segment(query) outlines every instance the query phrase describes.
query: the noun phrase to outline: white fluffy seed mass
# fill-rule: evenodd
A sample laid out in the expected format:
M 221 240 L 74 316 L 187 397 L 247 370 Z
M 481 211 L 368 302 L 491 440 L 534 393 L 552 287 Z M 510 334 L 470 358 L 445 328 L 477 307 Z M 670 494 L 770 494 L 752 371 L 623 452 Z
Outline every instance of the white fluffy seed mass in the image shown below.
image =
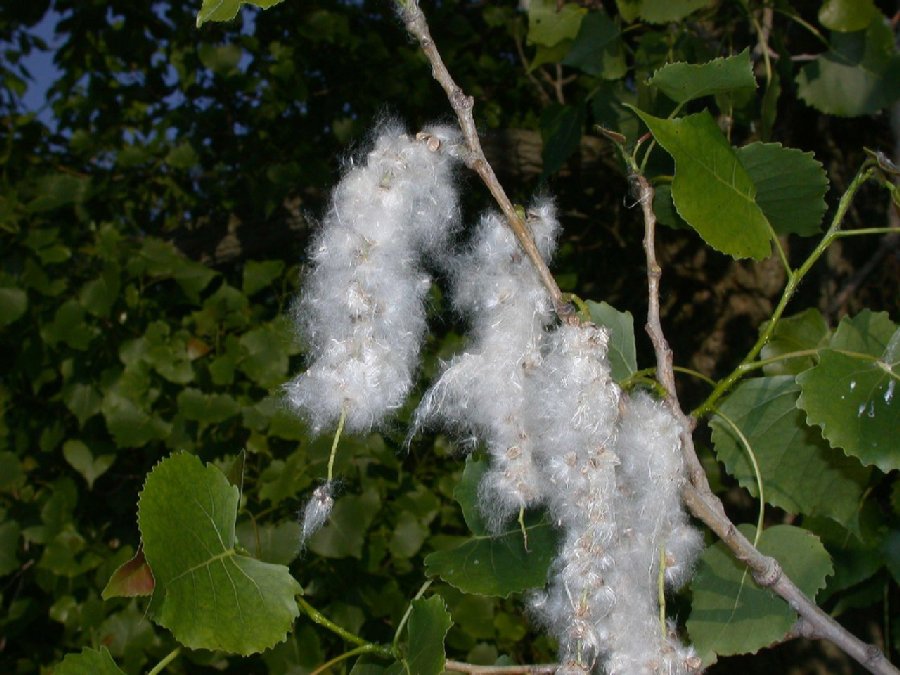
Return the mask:
M 422 266 L 422 260 L 445 247 L 458 222 L 457 196 L 452 177 L 459 134 L 450 128 L 434 127 L 412 138 L 396 125 L 380 127 L 373 147 L 362 160 L 353 162 L 332 195 L 331 206 L 310 248 L 310 268 L 293 318 L 308 347 L 309 367 L 285 387 L 289 403 L 308 419 L 315 432 L 334 425 L 344 411 L 348 432 L 367 432 L 402 404 L 413 382 L 418 354 L 426 326 L 423 300 L 432 282 Z
M 531 263 L 523 254 L 513 234 L 498 214 L 490 213 L 481 218 L 468 249 L 456 259 L 452 269 L 454 306 L 459 313 L 469 318 L 471 325 L 471 341 L 466 351 L 453 358 L 423 399 L 416 416 L 415 428 L 438 422 L 483 441 L 492 458 L 491 466 L 480 487 L 482 510 L 490 527 L 496 531 L 516 512 L 539 501 L 541 483 L 532 460 L 533 439 L 525 427 L 524 405 L 528 378 L 540 359 L 540 341 L 545 327 L 552 319 L 552 306 L 548 295 Z M 554 205 L 548 200 L 539 200 L 529 212 L 528 223 L 540 251 L 546 259 L 552 255 L 559 227 Z

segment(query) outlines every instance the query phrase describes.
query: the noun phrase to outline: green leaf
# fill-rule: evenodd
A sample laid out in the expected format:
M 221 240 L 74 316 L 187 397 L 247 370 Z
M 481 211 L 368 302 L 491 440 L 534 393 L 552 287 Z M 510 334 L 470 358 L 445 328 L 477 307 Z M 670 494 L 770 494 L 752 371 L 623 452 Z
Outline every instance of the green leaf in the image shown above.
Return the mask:
M 389 545 L 389 550 L 394 557 L 399 559 L 410 558 L 420 550 L 430 532 L 418 519 L 415 514 L 409 511 L 402 511 L 398 517 L 393 529 L 393 533 Z
M 156 581 L 151 607 L 155 620 L 173 633 L 176 639 L 190 649 L 211 649 L 246 655 L 264 650 L 284 640 L 299 612 L 295 598 L 302 590 L 285 566 L 268 564 L 235 552 L 235 521 L 240 493 L 216 467 L 203 465 L 195 456 L 180 452 L 163 460 L 148 475 L 138 503 L 138 521 L 146 558 Z
M 67 655 L 60 664 L 53 668 L 54 675 L 99 675 L 126 675 L 123 671 L 118 667 L 106 647 L 101 645 L 100 652 L 86 647 L 80 653 Z
M 28 303 L 28 299 L 26 291 L 22 289 L 10 287 L 4 287 L 0 289 L 0 327 L 6 326 L 14 322 L 22 316 L 27 309 Z
M 176 400 L 179 412 L 186 419 L 207 424 L 214 424 L 222 422 L 239 413 L 241 409 L 240 405 L 230 396 L 226 394 L 206 394 L 195 388 L 186 388 L 179 393 Z
M 887 348 L 897 328 L 886 312 L 875 312 L 867 309 L 852 317 L 843 317 L 829 343 L 829 348 L 861 353 L 876 357 L 882 355 Z
M 680 104 L 706 96 L 728 93 L 743 89 L 755 89 L 757 85 L 753 73 L 748 48 L 734 56 L 717 58 L 702 64 L 672 63 L 665 65 L 655 72 L 647 84 L 656 87 L 672 100 Z
M 82 351 L 86 350 L 92 339 L 99 334 L 99 329 L 87 323 L 84 311 L 75 299 L 70 299 L 62 304 L 56 311 L 53 321 L 42 328 L 41 333 L 42 338 L 51 346 L 55 346 L 61 342 L 65 343 L 75 350 Z
M 803 412 L 796 408 L 800 388 L 790 375 L 744 380 L 721 405 L 721 412 L 737 425 L 746 437 L 759 465 L 766 501 L 791 513 L 828 516 L 847 528 L 859 532 L 855 521 L 870 472 L 853 459 L 833 450 L 825 443 L 816 429 L 805 426 Z M 715 417 L 711 421 L 713 443 L 717 456 L 732 476 L 754 496 L 758 496 L 756 477 L 746 450 L 729 425 Z
M 140 447 L 152 440 L 157 440 L 167 437 L 171 430 L 171 425 L 160 418 L 145 411 L 132 400 L 113 387 L 104 397 L 101 410 L 106 422 L 107 428 L 119 447 Z
M 544 520 L 526 525 L 528 549 L 524 546 L 523 534 L 518 524 L 514 524 L 509 530 L 500 534 L 475 536 L 453 548 L 432 553 L 425 557 L 425 571 L 428 576 L 437 576 L 461 591 L 480 595 L 508 597 L 510 594 L 541 586 L 546 583 L 549 566 L 556 555 L 558 536 L 548 523 Z
M 625 20 L 630 22 L 639 17 L 650 23 L 664 23 L 680 21 L 695 11 L 711 4 L 711 0 L 615 0 L 620 12 Z
M 252 520 L 245 520 L 238 524 L 236 534 L 237 538 L 245 548 L 252 552 L 255 557 L 264 562 L 287 565 L 291 563 L 297 556 L 299 552 L 298 544 L 301 539 L 301 525 L 294 519 L 275 524 L 267 523 L 256 525 Z
M 756 187 L 756 202 L 778 235 L 794 234 L 809 236 L 819 234 L 821 221 L 826 208 L 824 197 L 828 187 L 828 180 L 823 167 L 812 155 L 793 148 L 786 148 L 777 143 L 756 143 L 737 149 L 737 157 Z
M 201 264 L 188 259 L 170 243 L 153 237 L 148 237 L 144 241 L 138 253 L 129 263 L 129 271 L 134 274 L 145 273 L 158 278 L 173 278 L 190 301 L 197 302 L 201 293 L 218 273 Z
M 757 586 L 748 571 L 720 541 L 703 552 L 691 586 L 693 595 L 691 612 L 687 628 L 695 648 L 706 664 L 714 661 L 714 655 L 752 653 L 783 638 L 797 620 L 797 614 L 788 604 L 768 590 Z M 785 525 L 777 525 L 762 531 L 758 547 L 762 553 L 776 558 L 786 574 L 811 598 L 823 587 L 832 567 L 828 554 L 816 536 L 801 528 Z M 753 540 L 755 529 L 752 525 L 742 525 L 738 528 L 748 539 Z
M 196 165 L 199 159 L 197 153 L 189 142 L 184 141 L 172 148 L 166 156 L 165 162 L 174 168 L 182 170 L 188 169 Z
M 411 602 L 411 610 L 408 625 L 408 636 L 407 655 L 405 661 L 409 672 L 418 675 L 439 675 L 444 672 L 445 658 L 444 640 L 452 624 L 452 619 L 441 596 L 433 596 L 427 599 L 418 599 Z
M 281 276 L 284 268 L 284 262 L 280 260 L 258 261 L 251 260 L 245 263 L 243 271 L 242 290 L 248 297 L 265 288 Z
M 89 195 L 91 186 L 89 178 L 77 176 L 67 173 L 60 173 L 43 177 L 39 180 L 35 191 L 37 195 L 26 207 L 30 213 L 41 213 L 71 205 L 83 203 Z
M 900 376 L 900 349 L 889 346 L 881 358 L 875 359 L 829 349 L 822 352 L 817 366 L 796 377 L 803 391 L 797 404 L 807 413 L 807 422 L 821 426 L 822 433 L 833 447 L 839 448 L 868 465 L 877 465 L 884 473 L 900 468 L 900 454 L 896 447 L 897 431 L 900 427 L 900 397 L 897 393 Z M 897 330 L 895 342 L 900 346 L 900 329 Z
M 808 104 L 828 114 L 843 116 L 856 116 L 872 114 L 893 103 L 900 95 L 900 56 L 896 52 L 890 27 L 880 18 L 875 18 L 865 30 L 847 33 L 839 32 L 832 33 L 830 50 L 801 68 L 796 78 L 799 96 Z
M 139 597 L 148 596 L 153 593 L 155 582 L 152 572 L 145 558 L 142 547 L 139 548 L 135 555 L 117 568 L 111 576 L 101 594 L 102 599 L 106 600 L 116 597 Z
M 325 526 L 310 538 L 308 546 L 313 552 L 324 557 L 335 558 L 351 557 L 361 559 L 367 531 L 380 507 L 380 499 L 376 491 L 370 490 L 358 496 L 350 495 L 336 500 L 331 514 Z
M 656 118 L 635 108 L 635 112 L 647 124 L 657 141 L 675 160 L 676 168 L 672 186 L 672 197 L 679 214 L 712 247 L 735 258 L 763 259 L 770 254 L 770 225 L 755 200 L 756 188 L 750 176 L 739 162 L 736 154 L 718 127 L 708 111 L 672 120 Z
M 121 285 L 119 270 L 114 267 L 107 267 L 99 277 L 87 282 L 81 289 L 79 293 L 79 301 L 82 307 L 91 314 L 99 318 L 107 318 L 114 303 L 118 299 Z
M 588 300 L 587 304 L 590 311 L 591 319 L 595 324 L 606 327 L 609 332 L 608 356 L 612 377 L 619 382 L 625 380 L 637 371 L 637 365 L 633 317 L 630 312 L 620 312 L 605 302 L 598 303 Z
M 291 339 L 282 323 L 274 322 L 253 329 L 243 334 L 240 339 L 240 343 L 246 350 L 247 355 L 238 365 L 239 369 L 260 386 L 266 388 L 274 387 L 283 383 L 287 377 L 288 361 L 288 346 Z
M 548 176 L 557 172 L 565 163 L 568 158 L 578 149 L 581 139 L 585 113 L 584 106 L 580 105 L 565 105 L 554 103 L 546 107 L 542 111 L 540 123 L 543 146 L 542 156 L 543 166 L 543 175 Z
M 675 208 L 671 191 L 671 185 L 663 183 L 655 187 L 654 195 L 653 208 L 658 223 L 674 229 L 687 229 L 690 227 L 681 217 Z
M 827 343 L 830 331 L 823 315 L 816 308 L 810 308 L 798 314 L 778 321 L 772 336 L 761 351 L 760 359 L 769 359 L 795 352 L 819 349 Z M 813 366 L 815 362 L 814 356 L 801 356 L 766 365 L 763 369 L 766 375 L 795 375 Z
M 84 443 L 78 440 L 67 440 L 63 446 L 63 455 L 67 462 L 84 478 L 88 485 L 88 489 L 92 490 L 95 480 L 105 473 L 111 467 L 115 460 L 115 455 L 102 455 L 95 457 Z
M 534 44 L 552 47 L 564 40 L 576 38 L 582 21 L 587 11 L 573 3 L 565 3 L 560 8 L 555 0 L 533 0 L 529 2 L 528 13 L 529 24 L 527 40 L 529 44 Z
M 876 7 L 873 0 L 825 0 L 819 10 L 818 18 L 820 23 L 825 27 L 831 30 L 849 32 L 862 30 L 866 29 L 873 20 L 879 17 L 880 13 Z
M 619 28 L 603 10 L 589 13 L 583 19 L 577 36 L 562 64 L 577 68 L 588 74 L 610 80 L 618 79 L 624 76 L 627 70 Z
M 267 9 L 278 4 L 284 0 L 203 0 L 201 8 L 197 16 L 196 23 L 197 29 L 207 22 L 221 22 L 233 20 L 242 5 L 247 4 L 263 9 Z
M 21 530 L 19 524 L 13 521 L 0 522 L 0 578 L 19 568 L 19 563 L 17 554 L 19 546 L 19 541 Z
M 488 531 L 480 511 L 478 493 L 479 486 L 483 477 L 489 471 L 489 462 L 475 459 L 473 455 L 468 455 L 466 459 L 463 474 L 460 481 L 453 490 L 453 498 L 460 504 L 464 519 L 471 532 L 476 535 L 486 535 Z

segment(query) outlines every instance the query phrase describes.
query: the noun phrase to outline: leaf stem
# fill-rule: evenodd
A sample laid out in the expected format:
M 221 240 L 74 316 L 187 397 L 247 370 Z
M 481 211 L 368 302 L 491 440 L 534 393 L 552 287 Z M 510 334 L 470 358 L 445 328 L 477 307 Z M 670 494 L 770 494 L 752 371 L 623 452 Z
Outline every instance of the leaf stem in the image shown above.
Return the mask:
M 754 547 L 758 546 L 759 539 L 763 528 L 765 508 L 764 487 L 757 459 L 749 441 L 743 432 L 731 418 L 717 409 L 713 414 L 725 422 L 741 443 L 749 459 L 754 472 L 757 485 L 759 500 L 759 508 L 756 531 L 753 543 Z
M 150 670 L 147 675 L 157 675 L 165 669 L 180 653 L 182 649 L 181 644 L 171 651 Z
M 374 654 L 381 657 L 388 658 L 394 658 L 392 654 L 383 652 L 380 646 L 372 644 L 364 644 L 341 654 L 329 660 L 310 672 L 310 675 L 320 675 L 326 672 L 334 665 L 355 656 L 363 654 Z
M 393 658 L 393 653 L 388 649 L 382 646 L 371 643 L 343 628 L 326 617 L 301 596 L 297 596 L 297 601 L 300 606 L 313 622 L 331 631 L 346 641 L 354 644 L 361 648 L 365 647 L 368 652 L 376 653 L 387 658 Z
M 338 444 L 343 431 L 346 418 L 346 407 L 344 407 L 341 412 L 336 432 L 333 441 L 330 453 L 327 469 L 327 482 L 331 482 L 333 479 L 333 470 Z
M 412 600 L 408 606 L 396 630 L 392 644 L 392 652 L 395 654 L 399 653 L 399 642 L 402 631 L 408 620 L 412 610 Z M 429 579 L 422 585 L 416 595 L 414 596 L 413 601 L 420 599 L 433 582 L 433 580 Z

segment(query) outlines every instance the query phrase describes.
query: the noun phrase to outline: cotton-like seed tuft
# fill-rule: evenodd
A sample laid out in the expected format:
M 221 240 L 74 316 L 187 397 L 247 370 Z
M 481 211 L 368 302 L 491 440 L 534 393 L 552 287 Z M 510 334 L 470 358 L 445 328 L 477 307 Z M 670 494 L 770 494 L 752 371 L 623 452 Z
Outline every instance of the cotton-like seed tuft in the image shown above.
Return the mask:
M 327 522 L 334 505 L 333 493 L 335 485 L 334 481 L 329 481 L 316 488 L 303 510 L 301 529 L 301 546 Z
M 472 339 L 466 351 L 453 358 L 424 397 L 416 415 L 414 430 L 437 422 L 483 441 L 491 457 L 491 468 L 479 487 L 480 503 L 488 525 L 495 532 L 521 509 L 536 504 L 541 498 L 542 484 L 532 462 L 532 436 L 525 430 L 523 409 L 530 376 L 540 360 L 540 342 L 544 328 L 552 320 L 552 306 L 548 295 L 531 263 L 522 252 L 515 237 L 498 214 L 490 213 L 481 218 L 468 249 L 457 258 L 452 270 L 454 308 L 471 321 Z M 545 256 L 552 255 L 559 227 L 553 203 L 543 199 L 529 213 L 528 223 Z
M 401 406 L 412 385 L 420 347 L 426 327 L 423 301 L 432 281 L 423 269 L 423 260 L 444 249 L 458 225 L 458 204 L 452 177 L 460 136 L 449 127 L 432 127 L 413 139 L 394 124 L 381 127 L 371 149 L 360 161 L 351 161 L 344 177 L 334 190 L 329 210 L 310 248 L 310 267 L 294 317 L 299 331 L 307 343 L 309 368 L 286 386 L 287 401 L 307 418 L 316 433 L 335 424 L 344 413 L 347 429 L 352 432 L 368 431 Z

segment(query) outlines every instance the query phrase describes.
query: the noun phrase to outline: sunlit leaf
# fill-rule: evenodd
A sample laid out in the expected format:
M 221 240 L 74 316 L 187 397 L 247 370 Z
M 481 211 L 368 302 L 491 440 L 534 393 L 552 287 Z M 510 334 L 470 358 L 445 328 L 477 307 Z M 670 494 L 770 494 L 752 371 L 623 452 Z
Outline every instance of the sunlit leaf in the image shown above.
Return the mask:
M 283 640 L 299 612 L 295 597 L 302 590 L 286 567 L 262 562 L 238 553 L 235 549 L 235 521 L 239 498 L 238 489 L 230 484 L 224 474 L 213 466 L 205 466 L 194 456 L 182 452 L 163 460 L 148 475 L 138 504 L 138 519 L 145 555 L 156 581 L 151 607 L 155 621 L 170 630 L 179 642 L 192 649 L 210 649 L 242 654 L 260 652 Z
M 770 254 L 770 225 L 756 202 L 756 188 L 750 176 L 740 163 L 735 152 L 707 111 L 678 119 L 660 119 L 636 109 L 635 111 L 650 129 L 658 143 L 674 158 L 676 167 L 672 187 L 672 196 L 679 214 L 712 247 L 735 258 L 763 259 Z
M 201 8 L 197 15 L 196 24 L 198 28 L 207 22 L 222 22 L 234 19 L 242 5 L 246 4 L 264 9 L 280 4 L 284 0 L 203 0 Z
M 528 43 L 552 47 L 564 40 L 576 38 L 582 21 L 587 11 L 574 3 L 568 2 L 560 5 L 554 0 L 534 0 L 529 2 L 528 9 L 529 26 L 528 33 Z
M 820 23 L 825 27 L 831 30 L 846 32 L 864 30 L 875 19 L 880 15 L 873 0 L 825 0 L 819 10 L 818 18 Z

